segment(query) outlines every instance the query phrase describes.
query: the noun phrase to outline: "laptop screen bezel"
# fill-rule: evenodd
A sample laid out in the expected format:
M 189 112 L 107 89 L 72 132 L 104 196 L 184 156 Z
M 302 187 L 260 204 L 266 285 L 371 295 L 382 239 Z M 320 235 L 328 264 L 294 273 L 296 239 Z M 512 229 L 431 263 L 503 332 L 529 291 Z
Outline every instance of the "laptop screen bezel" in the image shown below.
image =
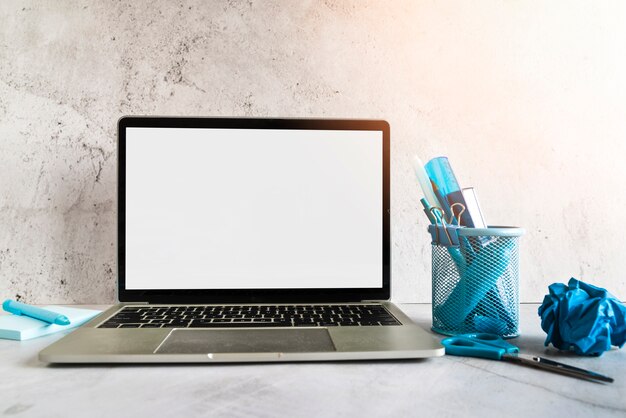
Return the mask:
M 118 181 L 117 185 L 118 205 L 117 226 L 118 238 L 117 242 L 118 274 L 118 298 L 120 302 L 178 303 L 235 303 L 326 302 L 351 302 L 367 300 L 388 300 L 390 296 L 391 265 L 390 244 L 390 126 L 385 120 L 296 119 L 243 118 L 167 117 L 125 116 L 118 121 L 118 156 L 117 165 Z M 126 129 L 131 127 L 250 129 L 323 130 L 361 130 L 382 132 L 383 183 L 382 198 L 382 225 L 383 231 L 381 288 L 314 288 L 292 289 L 163 289 L 126 290 L 125 263 L 125 238 L 126 172 Z

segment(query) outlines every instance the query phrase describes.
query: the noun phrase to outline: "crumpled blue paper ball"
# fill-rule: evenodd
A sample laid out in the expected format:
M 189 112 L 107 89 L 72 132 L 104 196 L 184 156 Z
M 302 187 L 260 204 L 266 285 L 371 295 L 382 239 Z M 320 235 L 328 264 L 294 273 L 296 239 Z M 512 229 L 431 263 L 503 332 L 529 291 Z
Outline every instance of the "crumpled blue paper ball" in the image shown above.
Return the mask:
M 567 285 L 560 283 L 555 283 L 549 286 L 549 294 L 545 296 L 542 304 L 537 311 L 541 317 L 541 327 L 547 334 L 545 345 L 551 344 L 561 350 L 568 350 L 573 349 L 578 355 L 599 356 L 605 351 L 610 350 L 612 346 L 622 347 L 626 341 L 626 307 L 606 290 L 575 279 L 571 278 Z

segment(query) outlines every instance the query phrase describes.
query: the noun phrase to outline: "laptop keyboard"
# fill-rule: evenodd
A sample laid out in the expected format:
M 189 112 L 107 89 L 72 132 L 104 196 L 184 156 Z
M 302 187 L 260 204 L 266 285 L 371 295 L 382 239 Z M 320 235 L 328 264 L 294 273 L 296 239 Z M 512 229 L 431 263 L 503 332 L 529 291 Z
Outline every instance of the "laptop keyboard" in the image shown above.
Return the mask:
M 318 305 L 234 306 L 230 305 L 222 306 L 129 306 L 125 307 L 97 328 L 222 328 L 245 327 L 267 327 L 368 326 L 387 326 L 402 325 L 382 305 Z

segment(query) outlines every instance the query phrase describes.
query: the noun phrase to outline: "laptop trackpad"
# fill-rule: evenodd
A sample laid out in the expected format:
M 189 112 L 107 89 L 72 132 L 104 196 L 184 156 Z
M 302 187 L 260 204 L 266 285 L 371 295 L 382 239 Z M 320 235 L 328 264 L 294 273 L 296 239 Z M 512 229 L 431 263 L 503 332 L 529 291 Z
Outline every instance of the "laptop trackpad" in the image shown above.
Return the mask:
M 192 354 L 225 353 L 255 353 L 270 352 L 274 353 L 297 352 L 321 352 L 336 351 L 328 332 L 325 328 L 317 329 L 265 329 L 247 329 L 243 330 L 235 329 L 177 329 L 173 330 L 154 353 L 161 354 Z

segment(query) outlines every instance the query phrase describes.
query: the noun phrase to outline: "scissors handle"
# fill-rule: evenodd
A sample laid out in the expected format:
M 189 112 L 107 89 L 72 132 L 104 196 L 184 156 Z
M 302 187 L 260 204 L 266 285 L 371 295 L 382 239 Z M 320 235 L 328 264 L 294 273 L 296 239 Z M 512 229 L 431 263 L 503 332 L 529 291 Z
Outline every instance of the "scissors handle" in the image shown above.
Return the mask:
M 501 337 L 495 334 L 483 333 L 472 333 L 470 334 L 463 334 L 444 339 L 442 343 L 446 349 L 446 354 L 461 356 L 467 356 L 491 359 L 497 360 L 501 360 L 504 354 L 510 354 L 519 352 L 519 348 L 507 342 Z
M 478 340 L 474 340 L 470 338 L 458 337 L 451 337 L 442 340 L 442 344 L 444 345 L 446 354 L 458 356 L 463 356 L 483 358 L 497 360 L 501 360 L 503 355 L 508 351 L 504 348 L 501 348 L 496 346 L 484 344 Z

